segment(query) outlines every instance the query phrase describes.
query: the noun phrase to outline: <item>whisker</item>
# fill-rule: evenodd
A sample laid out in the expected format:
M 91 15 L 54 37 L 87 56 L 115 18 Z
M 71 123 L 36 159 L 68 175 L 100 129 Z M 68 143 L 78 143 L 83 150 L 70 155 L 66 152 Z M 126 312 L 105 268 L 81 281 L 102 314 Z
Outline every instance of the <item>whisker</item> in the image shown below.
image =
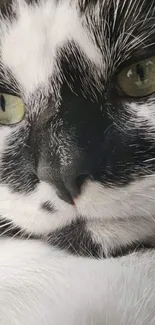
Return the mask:
M 144 163 L 151 162 L 151 161 L 155 161 L 155 158 L 151 158 L 146 160 L 145 159 Z
M 0 237 L 2 237 L 11 231 L 16 229 L 18 228 L 14 225 L 13 227 L 10 227 L 6 229 L 1 233 L 0 232 Z M 13 237 L 12 235 L 11 237 Z
M 155 201 L 155 197 L 150 196 L 145 194 L 137 193 L 136 192 L 136 196 L 145 197 L 154 201 Z

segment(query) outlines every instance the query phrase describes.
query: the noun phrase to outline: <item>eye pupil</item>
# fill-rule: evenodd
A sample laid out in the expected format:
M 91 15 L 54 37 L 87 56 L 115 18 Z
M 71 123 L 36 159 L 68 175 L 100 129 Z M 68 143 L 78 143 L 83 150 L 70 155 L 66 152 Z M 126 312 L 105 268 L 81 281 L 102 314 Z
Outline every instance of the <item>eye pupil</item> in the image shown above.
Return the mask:
M 136 72 L 142 82 L 143 81 L 145 80 L 145 76 L 143 67 L 139 64 L 137 64 L 136 68 Z
M 3 95 L 0 95 L 0 103 L 2 111 L 5 112 L 6 104 L 5 99 Z

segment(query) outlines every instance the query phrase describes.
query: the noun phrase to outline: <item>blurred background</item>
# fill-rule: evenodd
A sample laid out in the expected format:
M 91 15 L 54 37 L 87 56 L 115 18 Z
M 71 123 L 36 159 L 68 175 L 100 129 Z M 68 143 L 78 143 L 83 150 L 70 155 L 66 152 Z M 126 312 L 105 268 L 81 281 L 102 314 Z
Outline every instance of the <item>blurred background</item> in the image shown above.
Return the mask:
M 0 0 L 0 5 L 6 2 L 8 0 Z

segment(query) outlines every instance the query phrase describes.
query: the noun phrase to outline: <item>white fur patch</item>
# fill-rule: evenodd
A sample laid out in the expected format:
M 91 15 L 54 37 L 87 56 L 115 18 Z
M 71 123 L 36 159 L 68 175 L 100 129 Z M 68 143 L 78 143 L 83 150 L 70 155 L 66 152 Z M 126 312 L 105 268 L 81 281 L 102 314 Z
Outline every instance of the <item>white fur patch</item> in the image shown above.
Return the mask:
M 143 128 L 145 131 L 147 137 L 152 139 L 153 138 L 154 140 L 155 134 L 155 113 L 154 104 L 154 100 L 153 98 L 148 101 L 147 99 L 146 102 L 147 103 L 132 103 L 127 105 L 127 109 L 130 113 L 131 115 L 131 119 L 128 120 L 130 121 L 126 121 L 125 126 L 130 129 L 135 127 L 136 130 L 137 126 L 139 128 Z
M 76 217 L 76 213 L 75 208 L 61 200 L 57 196 L 54 189 L 49 185 L 45 183 L 41 182 L 36 190 L 29 194 L 20 194 L 12 193 L 7 186 L 0 186 L 0 215 L 9 220 L 23 229 L 31 233 L 40 234 L 47 234 L 51 231 L 70 223 Z M 55 208 L 56 212 L 50 213 L 45 211 L 41 209 L 42 204 L 48 201 L 51 202 Z M 14 225 L 10 225 L 11 230 Z
M 140 255 L 136 254 L 119 259 L 96 260 L 84 258 L 73 257 L 52 248 L 43 243 L 30 241 L 8 240 L 3 239 L 0 243 L 0 322 L 1 325 L 7 325 L 12 324 L 21 325 L 63 325 L 121 325 L 147 325 L 145 324 L 153 325 L 155 320 L 155 312 L 153 307 L 155 304 L 155 290 L 154 286 L 155 278 L 155 253 L 152 252 Z
M 99 65 L 101 61 L 101 58 L 89 36 L 83 28 L 81 20 L 74 4 L 71 5 L 70 1 L 63 1 L 57 4 L 50 0 L 45 2 L 41 1 L 39 5 L 31 6 L 26 5 L 24 1 L 19 1 L 18 4 L 19 7 L 17 15 L 18 17 L 10 26 L 7 22 L 3 21 L 0 29 L 1 41 L 1 59 L 3 64 L 10 69 L 19 83 L 25 93 L 31 93 L 41 85 L 48 86 L 49 79 L 52 75 L 55 66 L 56 52 L 70 41 L 76 42 L 81 49 L 90 60 Z
M 112 188 L 108 188 L 96 182 L 88 181 L 84 187 L 83 185 L 83 190 L 82 194 L 75 202 L 79 213 L 85 216 L 85 218 L 92 219 L 100 219 L 104 220 L 109 219 L 129 218 L 133 216 L 137 216 L 138 217 L 142 216 L 146 217 L 151 218 L 154 213 L 155 205 L 155 200 L 154 196 L 155 190 L 155 174 L 134 182 L 129 185 L 118 188 L 114 187 Z

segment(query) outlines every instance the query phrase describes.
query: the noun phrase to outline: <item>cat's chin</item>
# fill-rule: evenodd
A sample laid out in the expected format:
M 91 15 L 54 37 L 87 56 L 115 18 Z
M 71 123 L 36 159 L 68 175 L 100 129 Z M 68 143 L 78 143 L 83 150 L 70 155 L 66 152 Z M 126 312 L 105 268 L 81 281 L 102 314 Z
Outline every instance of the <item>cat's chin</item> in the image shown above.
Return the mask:
M 13 193 L 8 186 L 0 185 L 0 195 L 1 199 L 0 210 L 0 235 L 19 236 L 25 236 L 37 238 L 41 238 L 59 247 L 80 255 L 107 256 L 111 254 L 115 255 L 119 248 L 123 249 L 131 245 L 135 249 L 137 243 L 146 241 L 146 243 L 149 247 L 150 238 L 154 237 L 155 229 L 154 215 L 155 207 L 154 193 L 155 183 L 155 177 L 152 176 L 132 183 L 125 187 L 105 187 L 100 183 L 90 181 L 86 182 L 82 189 L 81 195 L 75 201 L 75 205 L 69 204 L 62 200 L 58 197 L 54 188 L 50 185 L 44 182 L 40 182 L 35 190 L 27 194 L 21 193 Z

